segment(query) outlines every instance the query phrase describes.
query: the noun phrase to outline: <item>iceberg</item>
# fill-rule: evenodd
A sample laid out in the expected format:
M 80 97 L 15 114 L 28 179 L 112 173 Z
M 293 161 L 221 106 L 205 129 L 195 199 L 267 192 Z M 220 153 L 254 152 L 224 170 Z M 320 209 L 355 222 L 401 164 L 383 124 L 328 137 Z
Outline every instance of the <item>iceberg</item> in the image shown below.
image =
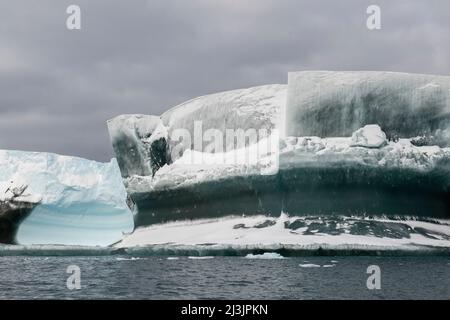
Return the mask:
M 3 242 L 30 245 L 60 244 L 65 245 L 109 245 L 120 240 L 124 233 L 132 232 L 134 227 L 134 218 L 132 204 L 128 197 L 122 181 L 119 168 L 115 159 L 108 163 L 101 163 L 79 158 L 46 153 L 0 150 L 0 225 L 9 225 L 2 230 Z
M 116 158 L 106 163 L 52 154 L 15 151 L 0 151 L 0 242 L 8 244 L 0 246 L 0 255 L 35 250 L 60 254 L 64 252 L 143 255 L 150 254 L 180 254 L 205 256 L 230 253 L 253 257 L 269 252 L 266 256 L 298 254 L 312 252 L 323 254 L 344 253 L 412 252 L 448 254 L 450 246 L 450 77 L 383 72 L 345 72 L 310 71 L 289 73 L 288 85 L 276 84 L 210 94 L 187 101 L 160 115 L 125 114 L 106 121 Z
M 288 85 L 271 85 L 213 94 L 193 99 L 171 109 L 160 117 L 166 133 L 165 154 L 171 156 L 178 141 L 171 136 L 177 129 L 186 129 L 191 135 L 195 135 L 195 122 L 202 121 L 203 130 L 217 128 L 219 132 L 239 128 L 246 130 L 263 128 L 280 131 L 276 170 L 268 174 L 261 174 L 271 162 L 265 155 L 252 163 L 221 163 L 213 159 L 228 158 L 228 152 L 198 150 L 194 144 L 184 144 L 180 155 L 166 157 L 157 170 L 149 174 L 129 174 L 134 168 L 121 171 L 127 190 L 139 208 L 135 225 L 143 226 L 175 220 L 211 218 L 233 215 L 256 215 L 279 216 L 281 211 L 291 215 L 345 215 L 416 216 L 450 218 L 450 135 L 450 77 L 383 72 L 342 72 L 310 71 L 289 73 Z M 121 130 L 119 126 L 110 126 L 110 135 L 114 146 L 120 143 Z M 116 157 L 133 154 L 133 150 L 120 150 Z M 238 157 L 246 150 L 236 149 L 231 156 Z M 143 126 L 128 115 L 137 128 Z M 253 146 L 260 144 L 262 140 L 255 140 Z M 152 162 L 152 157 L 147 157 L 145 161 Z
M 17 229 L 24 218 L 26 218 L 35 207 L 36 207 L 37 203 L 28 202 L 24 201 L 11 200 L 5 201 L 0 200 L 0 243 L 9 244 L 14 243 Z

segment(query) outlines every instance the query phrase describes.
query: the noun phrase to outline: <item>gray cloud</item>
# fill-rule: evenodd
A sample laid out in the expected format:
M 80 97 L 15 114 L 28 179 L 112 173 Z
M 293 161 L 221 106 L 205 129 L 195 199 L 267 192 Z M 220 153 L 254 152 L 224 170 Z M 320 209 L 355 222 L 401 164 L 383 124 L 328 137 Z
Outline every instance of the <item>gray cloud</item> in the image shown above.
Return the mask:
M 351 0 L 347 1 L 253 0 L 207 0 L 115 1 L 99 0 L 39 1 L 39 5 L 22 0 L 0 3 L 0 148 L 56 152 L 104 161 L 113 156 L 104 121 L 122 113 L 158 114 L 187 99 L 208 93 L 268 83 L 286 83 L 287 71 L 311 69 L 351 70 L 383 70 L 443 74 L 450 75 L 450 3 L 446 1 L 371 1 Z M 82 31 L 70 31 L 65 28 L 66 9 L 69 4 L 78 4 L 82 11 Z M 382 12 L 382 30 L 370 31 L 365 28 L 366 8 L 373 3 L 380 5 Z

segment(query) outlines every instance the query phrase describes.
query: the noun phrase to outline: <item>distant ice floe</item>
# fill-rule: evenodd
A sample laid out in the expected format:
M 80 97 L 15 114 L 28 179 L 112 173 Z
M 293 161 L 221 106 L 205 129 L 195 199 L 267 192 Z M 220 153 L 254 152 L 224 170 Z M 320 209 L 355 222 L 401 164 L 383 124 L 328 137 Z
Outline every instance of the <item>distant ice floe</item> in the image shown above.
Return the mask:
M 305 268 L 320 268 L 321 266 L 317 264 L 306 263 L 304 264 L 299 264 L 300 267 Z
M 118 261 L 132 261 L 143 260 L 143 258 L 139 257 L 132 257 L 128 258 L 124 257 L 119 257 L 115 259 Z
M 286 258 L 277 253 L 271 252 L 266 252 L 262 254 L 248 254 L 244 257 L 247 259 L 284 259 Z
M 308 261 L 304 261 L 304 263 L 300 264 L 299 263 L 299 267 L 304 268 L 332 268 L 336 266 L 336 264 L 335 263 L 331 264 L 325 264 L 319 265 L 321 264 L 308 263 Z

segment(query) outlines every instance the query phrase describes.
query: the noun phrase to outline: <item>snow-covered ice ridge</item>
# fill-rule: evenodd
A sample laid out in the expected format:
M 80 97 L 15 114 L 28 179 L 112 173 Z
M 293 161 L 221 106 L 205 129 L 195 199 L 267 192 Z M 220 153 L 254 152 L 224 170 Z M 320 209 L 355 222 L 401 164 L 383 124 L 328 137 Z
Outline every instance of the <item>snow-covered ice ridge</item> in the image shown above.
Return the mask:
M 127 194 L 123 185 L 119 169 L 115 158 L 108 163 L 101 163 L 75 157 L 64 156 L 48 153 L 0 150 L 0 202 L 5 206 L 13 207 L 18 205 L 30 207 L 30 211 L 18 220 L 14 220 L 18 228 L 14 241 L 20 244 L 108 245 L 121 239 L 124 233 L 130 232 L 134 229 L 133 213 L 127 203 Z M 11 210 L 0 212 L 0 224 L 7 225 L 12 221 Z

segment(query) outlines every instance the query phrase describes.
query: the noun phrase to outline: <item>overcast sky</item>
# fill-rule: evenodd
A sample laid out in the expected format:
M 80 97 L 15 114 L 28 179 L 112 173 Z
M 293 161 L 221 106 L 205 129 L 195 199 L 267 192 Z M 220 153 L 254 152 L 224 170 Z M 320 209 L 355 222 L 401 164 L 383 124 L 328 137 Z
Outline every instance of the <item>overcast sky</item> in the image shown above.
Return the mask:
M 0 1 L 0 149 L 15 149 L 53 152 L 104 161 L 113 157 L 105 120 L 124 113 L 160 114 L 169 108 L 190 98 L 214 92 L 273 83 L 286 83 L 288 71 L 319 69 L 336 70 L 380 70 L 427 73 L 450 75 L 450 1 L 376 0 L 323 1 L 277 0 L 179 0 L 119 1 L 81 0 L 59 1 L 50 0 L 30 1 L 21 0 Z M 370 31 L 366 28 L 366 9 L 371 3 L 381 6 L 382 30 Z M 66 25 L 66 9 L 72 3 L 81 7 L 81 30 L 67 30 Z

